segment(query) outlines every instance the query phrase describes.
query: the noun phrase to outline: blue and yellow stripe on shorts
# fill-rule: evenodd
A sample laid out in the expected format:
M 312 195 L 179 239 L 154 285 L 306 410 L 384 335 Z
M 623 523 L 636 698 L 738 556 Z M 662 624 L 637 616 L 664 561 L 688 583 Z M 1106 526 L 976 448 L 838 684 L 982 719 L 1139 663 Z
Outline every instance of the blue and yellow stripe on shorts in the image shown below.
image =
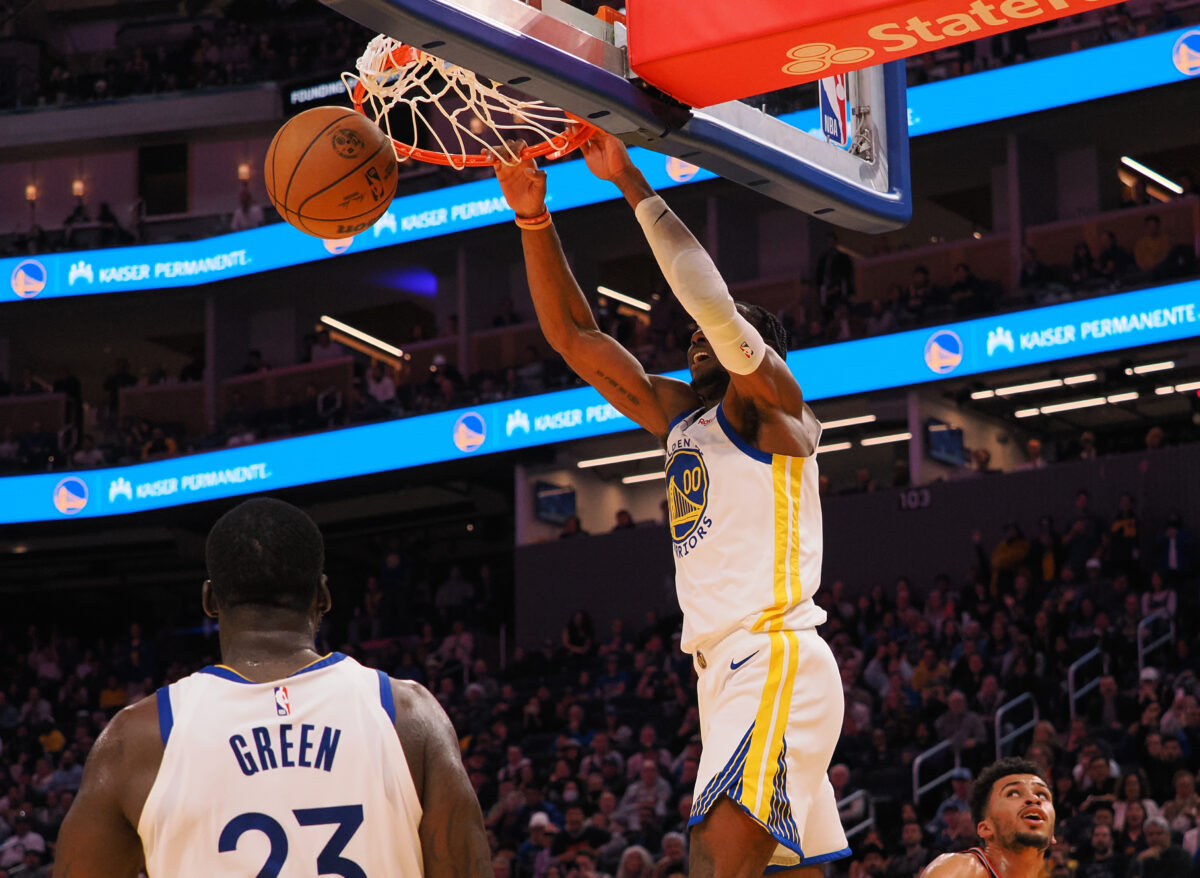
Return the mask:
M 787 797 L 786 736 L 798 662 L 799 643 L 795 632 L 782 629 L 788 610 L 805 599 L 799 573 L 800 493 L 804 458 L 772 455 L 774 490 L 774 604 L 759 617 L 752 629 L 769 637 L 769 662 L 767 676 L 755 718 L 726 767 L 712 779 L 693 805 L 691 823 L 699 822 L 721 794 L 727 794 L 784 845 L 802 856 L 800 837 Z

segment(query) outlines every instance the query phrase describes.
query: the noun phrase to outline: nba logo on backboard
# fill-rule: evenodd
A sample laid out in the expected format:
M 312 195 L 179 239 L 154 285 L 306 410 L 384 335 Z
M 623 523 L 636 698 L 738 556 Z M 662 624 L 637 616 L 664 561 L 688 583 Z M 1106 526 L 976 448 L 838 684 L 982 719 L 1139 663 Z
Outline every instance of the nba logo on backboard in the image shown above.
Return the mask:
M 827 140 L 839 148 L 848 149 L 851 143 L 850 124 L 853 109 L 850 102 L 848 81 L 846 74 L 839 74 L 819 80 L 819 86 L 821 129 Z
M 290 702 L 287 687 L 282 686 L 274 688 L 277 715 L 282 716 L 291 716 L 291 711 Z

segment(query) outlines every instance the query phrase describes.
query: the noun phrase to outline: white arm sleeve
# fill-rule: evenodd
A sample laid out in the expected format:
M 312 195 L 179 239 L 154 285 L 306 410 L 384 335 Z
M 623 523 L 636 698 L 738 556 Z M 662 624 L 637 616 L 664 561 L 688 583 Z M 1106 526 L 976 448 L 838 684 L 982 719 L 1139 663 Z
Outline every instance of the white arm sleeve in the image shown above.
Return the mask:
M 738 374 L 750 374 L 756 370 L 766 355 L 767 345 L 758 331 L 739 313 L 726 285 L 711 258 L 683 223 L 666 205 L 661 197 L 655 196 L 638 202 L 635 213 L 660 267 L 675 296 L 700 327 L 722 366 L 729 371 Z

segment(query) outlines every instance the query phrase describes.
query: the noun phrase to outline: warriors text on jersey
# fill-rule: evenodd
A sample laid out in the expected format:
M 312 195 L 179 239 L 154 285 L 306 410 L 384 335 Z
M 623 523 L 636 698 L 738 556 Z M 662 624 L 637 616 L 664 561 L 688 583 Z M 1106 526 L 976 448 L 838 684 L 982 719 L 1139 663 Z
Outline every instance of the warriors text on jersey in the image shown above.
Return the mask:
M 282 680 L 252 683 L 225 666 L 210 667 L 158 691 L 159 725 L 166 748 L 138 825 L 150 876 L 280 876 L 344 875 L 353 878 L 419 878 L 423 869 L 418 831 L 422 810 L 394 723 L 395 709 L 389 677 L 335 652 Z
M 764 453 L 750 446 L 735 433 L 721 407 L 691 413 L 673 424 L 667 439 L 666 485 L 670 526 L 676 560 L 676 589 L 684 620 L 681 648 L 689 654 L 713 645 L 735 629 L 762 631 L 812 628 L 824 622 L 827 615 L 811 601 L 819 585 L 822 555 L 822 524 L 816 458 Z M 820 437 L 820 424 L 806 404 L 803 419 L 814 449 Z

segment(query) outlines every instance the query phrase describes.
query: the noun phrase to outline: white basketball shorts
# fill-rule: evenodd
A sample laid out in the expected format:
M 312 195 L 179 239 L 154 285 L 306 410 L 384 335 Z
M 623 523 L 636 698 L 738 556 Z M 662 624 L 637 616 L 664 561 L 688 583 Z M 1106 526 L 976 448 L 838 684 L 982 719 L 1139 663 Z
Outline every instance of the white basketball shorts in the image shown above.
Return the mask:
M 759 633 L 739 629 L 709 649 L 698 652 L 693 659 L 698 675 L 698 697 L 703 747 L 689 825 L 698 825 L 721 796 L 725 794 L 779 841 L 767 872 L 819 863 L 850 856 L 827 771 L 842 728 L 844 699 L 839 671 L 833 653 L 814 629 Z

